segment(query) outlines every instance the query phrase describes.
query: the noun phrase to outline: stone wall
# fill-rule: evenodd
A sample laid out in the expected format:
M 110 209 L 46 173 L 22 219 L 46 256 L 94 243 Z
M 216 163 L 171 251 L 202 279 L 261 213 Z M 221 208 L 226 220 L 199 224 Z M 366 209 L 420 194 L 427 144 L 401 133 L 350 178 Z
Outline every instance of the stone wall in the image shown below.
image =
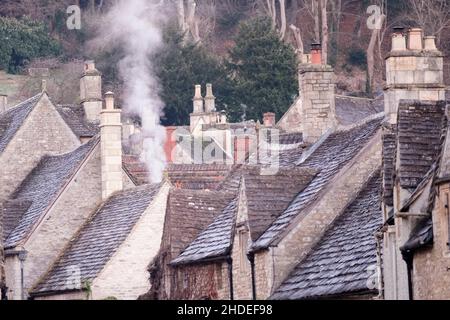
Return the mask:
M 169 186 L 166 182 L 163 186 L 127 238 L 94 281 L 92 285 L 92 297 L 94 300 L 105 299 L 109 297 L 114 297 L 118 299 L 135 300 L 141 295 L 149 291 L 150 287 L 149 279 L 149 274 L 147 268 L 149 263 L 156 255 L 160 248 L 164 223 Z
M 413 267 L 413 298 L 416 300 L 430 299 L 437 300 L 450 300 L 450 248 L 448 244 L 449 240 L 449 220 L 448 210 L 445 206 L 445 200 L 450 192 L 450 184 L 440 185 L 439 195 L 436 199 L 435 206 L 433 212 L 433 231 L 434 239 L 432 248 L 425 248 L 415 253 Z
M 180 300 L 223 300 L 230 299 L 228 268 L 228 262 L 217 261 L 219 262 L 181 266 L 174 268 L 172 274 L 172 293 L 170 299 Z
M 248 228 L 241 226 L 237 226 L 235 231 L 232 252 L 232 263 L 233 285 L 233 289 L 234 299 L 239 300 L 249 300 L 253 298 L 252 289 L 252 284 L 251 265 L 247 257 L 248 246 L 250 242 Z
M 0 166 L 1 170 L 0 179 L 0 202 L 6 200 L 14 191 L 37 164 L 43 155 L 48 154 L 54 155 L 69 152 L 73 150 L 80 145 L 80 141 L 73 133 L 56 110 L 48 98 L 46 94 L 44 94 L 15 136 L 6 148 L 0 155 Z
M 51 266 L 74 235 L 101 203 L 100 151 L 97 145 L 81 169 L 68 184 L 62 193 L 30 236 L 25 242 L 24 247 L 28 252 L 27 258 L 24 264 L 25 288 L 27 291 L 32 288 Z M 10 283 L 16 280 L 7 278 L 8 286 L 12 288 L 18 285 Z
M 255 255 L 255 276 L 256 298 L 258 300 L 265 300 L 270 296 L 272 292 L 274 276 L 273 269 L 274 264 L 273 255 L 273 248 L 269 248 L 268 250 L 257 252 Z
M 391 123 L 396 123 L 398 106 L 401 99 L 431 100 L 432 101 L 445 100 L 445 88 L 443 76 L 443 55 L 439 52 L 420 52 L 405 50 L 406 51 L 391 52 L 386 60 L 386 78 L 385 101 L 385 111 L 388 116 Z
M 7 296 L 9 300 L 20 300 L 22 292 L 21 289 L 21 264 L 17 255 L 11 255 L 7 256 L 6 255 L 5 266 L 6 284 L 8 288 Z

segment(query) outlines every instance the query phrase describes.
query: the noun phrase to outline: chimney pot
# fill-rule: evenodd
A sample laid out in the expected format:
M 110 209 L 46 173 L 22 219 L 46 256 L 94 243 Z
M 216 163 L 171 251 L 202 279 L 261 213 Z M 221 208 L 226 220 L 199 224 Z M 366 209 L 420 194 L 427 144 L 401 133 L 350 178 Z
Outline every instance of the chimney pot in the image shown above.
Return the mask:
M 424 38 L 424 50 L 433 51 L 437 51 L 436 43 L 435 41 L 436 37 L 434 36 L 427 36 L 425 37 Z
M 201 91 L 201 85 L 195 85 L 195 94 L 194 98 L 196 99 L 200 99 L 202 98 Z
M 421 50 L 423 49 L 422 40 L 422 29 L 420 28 L 410 28 L 408 32 L 408 49 L 413 50 Z
M 205 106 L 205 112 L 213 112 L 216 110 L 215 105 L 215 98 L 213 94 L 212 84 L 207 84 L 206 87 Z
M 96 70 L 95 61 L 93 60 L 87 60 L 85 63 L 85 72 L 93 71 Z
M 227 117 L 225 109 L 224 111 L 223 109 L 220 113 L 220 123 L 225 124 L 227 123 Z
M 264 126 L 269 127 L 273 127 L 275 124 L 275 113 L 269 112 L 265 113 L 264 112 L 263 118 Z
M 105 106 L 107 110 L 113 110 L 114 108 L 114 93 L 110 91 L 106 93 L 105 94 Z
M 204 111 L 204 103 L 203 98 L 201 92 L 201 85 L 195 85 L 195 94 L 193 100 L 193 113 L 203 113 Z
M 212 84 L 207 84 L 206 87 L 207 91 L 206 89 L 206 97 L 214 97 L 213 95 Z
M 391 51 L 405 51 L 406 49 L 406 38 L 402 32 L 394 32 L 392 35 L 392 44 Z
M 7 109 L 7 98 L 8 96 L 4 94 L 0 94 L 0 113 L 6 111 Z
M 322 54 L 321 44 L 319 43 L 313 43 L 311 46 L 311 63 L 314 64 L 318 64 L 318 65 L 322 64 Z

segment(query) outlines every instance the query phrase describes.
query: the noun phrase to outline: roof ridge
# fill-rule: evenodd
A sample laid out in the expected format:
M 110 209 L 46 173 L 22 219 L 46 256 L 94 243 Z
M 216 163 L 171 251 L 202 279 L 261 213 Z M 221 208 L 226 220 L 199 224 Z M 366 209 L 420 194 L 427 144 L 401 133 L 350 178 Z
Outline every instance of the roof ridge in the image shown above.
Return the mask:
M 348 125 L 338 125 L 336 129 L 336 132 L 344 132 L 352 130 L 356 128 L 364 125 L 372 121 L 385 117 L 385 113 L 384 111 L 369 116 L 355 123 Z
M 1 113 L 0 112 L 0 117 L 8 112 L 13 110 L 27 103 L 28 103 L 34 99 L 38 97 L 40 97 L 45 93 L 41 92 L 37 94 L 23 101 L 22 101 L 10 108 Z M 34 105 L 38 102 L 36 101 Z

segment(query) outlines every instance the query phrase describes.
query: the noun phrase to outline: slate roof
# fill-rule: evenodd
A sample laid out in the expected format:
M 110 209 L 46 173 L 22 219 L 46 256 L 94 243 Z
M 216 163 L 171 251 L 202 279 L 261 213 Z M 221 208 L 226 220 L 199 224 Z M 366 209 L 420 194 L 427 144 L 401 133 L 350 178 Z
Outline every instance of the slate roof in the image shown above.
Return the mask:
M 167 214 L 164 229 L 164 243 L 170 243 L 170 251 L 171 257 L 176 257 L 219 215 L 235 196 L 234 194 L 224 192 L 178 189 L 172 189 L 169 193 Z
M 383 100 L 379 98 L 380 99 L 371 99 L 338 95 L 335 95 L 335 104 L 336 116 L 340 124 L 345 125 L 349 125 L 360 122 L 362 120 L 370 116 L 383 112 L 384 108 Z
M 169 164 L 166 169 L 167 175 L 172 184 L 179 188 L 199 190 L 215 190 L 222 181 L 227 177 L 233 166 L 225 164 Z
M 234 166 L 225 164 L 168 164 L 165 170 L 165 174 L 171 183 L 178 188 L 200 190 L 215 190 L 222 181 L 226 178 Z M 139 156 L 129 155 L 123 155 L 123 166 L 125 170 L 136 185 L 141 185 L 149 183 L 149 173 L 145 164 L 139 160 Z
M 98 125 L 93 124 L 86 121 L 84 108 L 80 105 L 57 105 L 56 108 L 58 112 L 77 137 L 92 137 L 96 135 L 99 131 Z
M 261 167 L 252 167 L 244 166 L 236 171 L 236 176 L 242 177 L 245 185 L 245 193 L 247 198 L 249 226 L 252 239 L 256 240 L 287 207 L 292 200 L 312 179 L 315 173 L 315 170 L 291 168 L 292 169 L 280 168 L 275 175 L 264 175 L 260 174 Z M 225 255 L 230 249 L 233 235 L 232 233 L 234 226 L 236 217 L 237 199 L 233 199 L 224 210 L 189 246 L 180 256 L 173 261 L 173 264 L 184 264 L 217 257 Z M 233 185 L 232 191 L 236 191 Z
M 33 97 L 11 108 L 4 112 L 0 113 L 0 153 L 4 151 L 6 147 L 12 139 L 36 104 L 42 96 L 41 92 Z
M 309 185 L 294 199 L 290 205 L 275 221 L 253 245 L 253 250 L 257 250 L 266 248 L 276 241 L 280 235 L 295 217 L 302 214 L 304 209 L 318 197 L 320 193 L 331 179 L 364 147 L 380 128 L 383 117 L 381 116 L 347 130 L 337 131 L 329 135 L 320 145 L 316 146 L 314 152 L 297 164 L 301 168 L 306 168 L 310 167 L 320 171 Z
M 291 274 L 275 292 L 271 299 L 303 299 L 336 296 L 350 294 L 367 293 L 371 291 L 368 287 L 369 267 L 377 265 L 375 232 L 382 225 L 381 198 L 380 192 L 382 180 L 378 171 L 369 181 L 356 198 L 342 213 L 325 233 L 322 238 L 301 263 L 297 265 Z
M 232 244 L 232 239 L 231 235 L 233 230 L 236 216 L 237 204 L 237 197 L 231 201 L 217 218 L 207 228 L 203 230 L 195 240 L 175 259 L 170 263 L 173 265 L 187 264 L 213 258 L 225 256 L 229 251 Z
M 91 281 L 97 276 L 130 233 L 134 226 L 151 203 L 157 193 L 160 189 L 160 184 L 153 184 L 134 188 L 117 193 L 110 197 L 81 229 L 77 235 L 72 239 L 62 255 L 34 289 L 32 293 L 33 295 L 49 292 L 54 292 L 78 289 L 83 288 L 67 286 L 70 275 L 70 271 L 75 267 L 79 267 L 81 278 L 81 285 L 87 281 Z
M 63 155 L 43 157 L 39 163 L 29 174 L 14 193 L 11 198 L 13 200 L 30 201 L 31 205 L 23 214 L 20 220 L 15 228 L 8 236 L 4 244 L 5 248 L 13 247 L 19 244 L 30 232 L 33 227 L 45 213 L 55 198 L 66 184 L 76 172 L 82 163 L 100 140 L 96 138 L 83 145 L 72 152 Z
M 128 155 L 124 154 L 122 158 L 123 168 L 127 173 L 133 182 L 137 185 L 143 185 L 149 183 L 149 173 L 146 164 L 141 161 L 140 160 L 139 156 L 132 155 Z
M 19 200 L 11 200 L 7 201 L 0 206 L 3 211 L 3 241 L 5 241 L 9 234 L 16 228 L 20 221 L 22 217 L 29 208 L 32 203 L 31 201 L 18 199 Z
M 437 157 L 441 148 L 441 139 L 442 129 L 445 124 L 445 102 L 430 102 L 407 100 L 402 100 L 399 105 L 398 120 L 398 139 L 399 157 L 400 163 L 398 173 L 401 187 L 414 190 L 429 170 Z

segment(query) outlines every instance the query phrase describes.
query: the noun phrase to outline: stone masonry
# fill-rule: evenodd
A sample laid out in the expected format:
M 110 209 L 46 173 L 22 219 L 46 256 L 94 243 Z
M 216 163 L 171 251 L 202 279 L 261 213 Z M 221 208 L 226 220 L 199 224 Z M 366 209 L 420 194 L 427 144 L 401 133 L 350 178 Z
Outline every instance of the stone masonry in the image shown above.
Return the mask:
M 433 212 L 433 231 L 434 239 L 432 248 L 418 251 L 414 254 L 413 277 L 413 298 L 416 300 L 430 299 L 437 300 L 446 300 L 450 299 L 450 293 L 449 289 L 450 285 L 450 253 L 449 238 L 448 234 L 450 229 L 449 227 L 450 221 L 448 210 L 445 206 L 450 191 L 448 182 L 439 186 L 439 193 Z
M 392 49 L 386 59 L 386 87 L 384 92 L 385 100 L 385 112 L 390 122 L 395 124 L 397 119 L 397 113 L 398 105 L 401 99 L 428 100 L 434 101 L 445 100 L 445 88 L 443 74 L 443 54 L 436 49 L 433 38 L 427 38 L 424 46 L 421 36 L 418 38 L 410 34 L 418 31 L 414 28 L 410 33 L 409 38 L 415 39 L 414 45 L 410 42 L 407 48 L 406 43 L 406 37 L 401 33 L 394 33 L 392 37 Z
M 296 264 L 302 260 L 320 238 L 326 229 L 342 211 L 348 202 L 353 199 L 369 177 L 378 169 L 381 162 L 381 129 L 358 154 L 354 159 L 344 167 L 327 189 L 323 191 L 319 198 L 312 207 L 308 209 L 308 213 L 299 217 L 298 221 L 292 222 L 291 226 L 278 244 L 264 251 L 257 253 L 255 257 L 256 271 L 256 284 L 258 299 L 267 299 L 288 275 Z
M 25 243 L 23 248 L 29 253 L 24 263 L 24 278 L 25 290 L 31 289 L 50 267 L 53 262 L 78 230 L 84 223 L 101 202 L 100 151 L 97 147 L 80 170 L 69 183 L 60 197 L 55 202 L 50 210 L 40 224 Z M 12 299 L 20 299 L 20 277 L 15 276 L 7 277 L 7 283 L 9 288 L 12 292 Z M 17 256 L 10 256 L 6 258 L 11 268 L 7 268 L 11 274 L 20 274 L 20 264 L 17 260 Z
M 102 178 L 102 197 L 104 201 L 113 193 L 123 189 L 122 164 L 122 135 L 121 113 L 120 109 L 115 109 L 114 104 L 114 97 L 112 92 L 105 93 L 105 109 L 102 110 L 101 117 L 101 158 L 102 164 L 101 168 Z
M 150 285 L 148 279 L 148 261 L 152 260 L 158 252 L 161 242 L 165 218 L 168 192 L 169 192 L 169 184 L 165 183 L 151 204 L 146 210 L 131 232 L 92 284 L 92 299 L 97 300 L 105 299 L 109 297 L 114 297 L 118 299 L 135 300 L 150 289 Z
M 21 127 L 6 148 L 0 155 L 0 202 L 6 200 L 20 184 L 27 175 L 37 164 L 43 155 L 48 154 L 53 155 L 65 153 L 73 150 L 80 145 L 80 141 L 74 134 L 61 117 L 46 94 L 44 93 Z
M 300 84 L 300 96 L 301 124 L 304 140 L 307 142 L 312 143 L 319 139 L 327 130 L 336 126 L 336 117 L 334 97 L 335 91 L 335 86 L 334 73 L 332 67 L 327 65 L 304 64 L 300 68 L 299 80 Z
M 98 123 L 100 119 L 100 115 L 102 108 L 102 82 L 101 73 L 97 70 L 93 61 L 86 61 L 84 70 L 84 74 L 80 80 L 80 97 L 86 116 L 87 120 L 91 122 Z

